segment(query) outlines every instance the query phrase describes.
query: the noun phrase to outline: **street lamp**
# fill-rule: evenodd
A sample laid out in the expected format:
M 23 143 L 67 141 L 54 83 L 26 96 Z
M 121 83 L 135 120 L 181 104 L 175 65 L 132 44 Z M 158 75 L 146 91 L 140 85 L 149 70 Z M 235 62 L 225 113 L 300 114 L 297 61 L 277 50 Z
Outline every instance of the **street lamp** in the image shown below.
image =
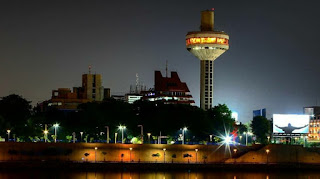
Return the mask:
M 151 133 L 147 133 L 148 137 L 149 145 L 150 143 L 150 139 Z
M 165 162 L 166 150 L 166 148 L 163 148 L 164 154 L 164 164 Z
M 45 141 L 46 143 L 47 139 L 48 130 L 44 130 L 44 135 Z
M 126 126 L 124 126 L 120 125 L 119 128 L 121 131 L 122 135 L 122 139 L 121 143 L 123 143 L 124 136 L 124 132 L 123 132 L 126 128 Z
M 7 131 L 8 137 L 8 143 L 10 138 L 10 132 L 12 131 L 8 129 Z
M 187 127 L 184 127 L 182 130 L 182 145 L 184 145 L 184 131 L 187 131 Z
M 117 134 L 119 133 L 115 133 L 115 141 L 113 142 L 117 143 Z
M 133 148 L 129 148 L 130 152 L 130 163 L 131 161 L 131 152 Z
M 82 138 L 83 132 L 80 132 L 81 138 L 80 142 L 82 142 Z
M 269 144 L 270 140 L 270 136 L 267 136 L 268 142 Z
M 95 162 L 96 164 L 97 152 L 98 147 L 93 148 L 95 149 Z
M 195 149 L 196 155 L 196 164 L 197 162 L 197 157 L 198 149 Z
M 53 126 L 55 130 L 55 139 L 54 140 L 56 144 L 57 136 L 57 129 L 59 126 L 60 125 L 56 123 L 56 124 L 53 125 Z
M 268 163 L 268 155 L 270 151 L 271 150 L 267 149 L 265 151 L 267 155 L 267 165 Z
M 213 135 L 209 135 L 210 139 L 210 142 L 212 142 L 212 139 Z
M 239 142 L 241 145 L 242 135 L 239 136 L 240 140 Z
M 252 135 L 252 133 L 250 132 L 244 132 L 244 133 L 246 136 L 246 146 L 248 146 L 248 135 Z
M 237 148 L 233 149 L 234 154 L 235 156 L 236 155 L 237 149 L 235 149 Z M 236 159 L 234 155 L 234 164 L 235 162 L 236 164 Z
M 143 125 L 138 125 L 138 127 L 141 127 L 141 141 L 143 145 Z
M 107 130 L 107 143 L 109 143 L 109 126 L 105 126 L 105 127 Z

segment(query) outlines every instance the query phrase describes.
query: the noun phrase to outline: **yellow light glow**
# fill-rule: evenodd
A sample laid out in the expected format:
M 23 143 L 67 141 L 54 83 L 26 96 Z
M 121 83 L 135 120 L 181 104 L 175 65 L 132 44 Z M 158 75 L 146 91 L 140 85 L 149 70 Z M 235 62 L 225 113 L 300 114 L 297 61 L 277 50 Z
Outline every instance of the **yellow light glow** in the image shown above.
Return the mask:
M 186 45 L 199 44 L 217 44 L 228 45 L 228 39 L 223 38 L 211 37 L 205 37 L 199 38 L 201 37 L 197 37 L 195 38 L 188 38 L 186 41 Z

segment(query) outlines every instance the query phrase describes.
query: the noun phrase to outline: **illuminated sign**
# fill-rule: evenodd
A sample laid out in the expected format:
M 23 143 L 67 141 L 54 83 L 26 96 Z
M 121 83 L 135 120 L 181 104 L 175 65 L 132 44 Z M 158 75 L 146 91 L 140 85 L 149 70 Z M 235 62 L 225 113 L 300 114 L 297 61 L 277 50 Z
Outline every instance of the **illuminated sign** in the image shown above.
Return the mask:
M 273 132 L 274 134 L 283 135 L 288 135 L 286 136 L 301 134 L 307 134 L 309 131 L 309 122 L 310 116 L 308 115 L 304 115 L 286 114 L 274 114 L 273 117 Z
M 190 38 L 186 39 L 186 45 L 199 44 L 217 44 L 228 45 L 228 39 L 223 38 L 211 37 L 205 37 L 199 38 L 201 37 L 197 37 L 195 38 Z

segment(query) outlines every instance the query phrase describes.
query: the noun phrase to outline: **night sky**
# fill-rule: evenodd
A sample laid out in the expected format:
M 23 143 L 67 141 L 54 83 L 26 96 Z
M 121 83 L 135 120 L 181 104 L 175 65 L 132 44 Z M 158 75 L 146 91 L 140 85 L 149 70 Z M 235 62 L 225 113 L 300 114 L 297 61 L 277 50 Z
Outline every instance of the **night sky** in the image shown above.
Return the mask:
M 135 74 L 139 73 L 140 81 L 149 88 L 153 87 L 154 70 L 161 70 L 165 75 L 165 64 L 168 59 L 169 71 L 177 71 L 182 81 L 186 82 L 196 102 L 199 106 L 200 70 L 200 61 L 185 49 L 185 36 L 188 31 L 200 30 L 200 11 L 215 8 L 215 29 L 227 32 L 230 37 L 230 49 L 215 61 L 214 104 L 223 103 L 227 104 L 231 110 L 239 112 L 239 121 L 248 122 L 252 117 L 252 109 L 267 108 L 267 118 L 271 117 L 273 113 L 289 113 L 302 114 L 304 106 L 320 105 L 320 69 L 319 50 L 320 34 L 320 2 L 314 1 L 230 1 L 172 0 L 120 1 L 83 1 L 77 0 L 69 1 L 1 0 L 0 8 L 0 97 L 15 93 L 21 95 L 35 104 L 50 98 L 52 89 L 67 87 L 81 86 L 81 75 L 88 72 L 88 65 L 92 65 L 92 71 L 103 75 L 103 86 L 111 89 L 111 94 L 123 94 L 129 91 L 130 85 L 135 83 Z

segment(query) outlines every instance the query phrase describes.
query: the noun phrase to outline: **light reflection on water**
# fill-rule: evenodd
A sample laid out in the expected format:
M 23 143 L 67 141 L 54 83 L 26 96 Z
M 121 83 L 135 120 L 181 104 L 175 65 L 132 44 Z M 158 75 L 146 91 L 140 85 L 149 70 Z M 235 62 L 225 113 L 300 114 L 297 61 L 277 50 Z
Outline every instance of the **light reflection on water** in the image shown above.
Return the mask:
M 246 172 L 139 172 L 77 172 L 62 172 L 50 171 L 46 172 L 34 171 L 26 171 L 22 172 L 0 172 L 0 179 L 32 179 L 94 179 L 320 179 L 320 172 L 303 172 L 299 173 L 279 172 L 272 173 Z

